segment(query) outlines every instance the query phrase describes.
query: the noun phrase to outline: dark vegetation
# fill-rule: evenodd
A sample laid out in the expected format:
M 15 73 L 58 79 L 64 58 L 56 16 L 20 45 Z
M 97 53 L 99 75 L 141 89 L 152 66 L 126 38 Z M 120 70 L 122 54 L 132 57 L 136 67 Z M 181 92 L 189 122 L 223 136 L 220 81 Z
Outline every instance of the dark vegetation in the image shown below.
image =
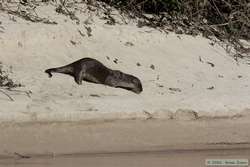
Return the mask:
M 25 93 L 29 98 L 30 96 L 31 91 L 23 91 L 13 89 L 15 88 L 23 86 L 19 83 L 14 82 L 9 76 L 9 72 L 8 72 L 4 70 L 3 69 L 2 63 L 0 61 L 0 92 L 9 98 L 9 100 L 14 101 L 14 100 L 8 93 L 12 91 L 13 92 L 21 93 Z
M 80 20 L 76 15 L 76 10 L 80 9 L 75 5 L 83 3 L 88 5 L 89 11 L 95 11 L 101 9 L 103 9 L 105 16 L 102 18 L 107 20 L 107 24 L 113 25 L 117 22 L 112 15 L 112 9 L 116 8 L 120 13 L 128 16 L 132 19 L 138 19 L 137 27 L 149 26 L 165 32 L 173 31 L 178 34 L 196 35 L 201 34 L 206 37 L 213 40 L 212 45 L 216 42 L 220 44 L 226 44 L 225 49 L 229 52 L 234 51 L 233 55 L 235 59 L 246 57 L 250 50 L 250 49 L 242 44 L 241 39 L 250 40 L 250 0 L 40 0 L 16 0 L 18 1 L 9 0 L 4 3 L 0 0 L 0 9 L 7 12 L 12 15 L 21 17 L 32 22 L 41 22 L 47 24 L 58 24 L 54 21 L 44 18 L 38 16 L 35 9 L 41 4 L 54 5 L 56 13 L 65 15 L 78 24 L 80 24 Z M 91 36 L 91 29 L 86 27 L 89 36 Z M 16 4 L 16 9 L 12 8 L 13 4 Z M 30 10 L 23 10 L 28 8 Z
M 200 33 L 208 38 L 215 37 L 220 42 L 227 42 L 232 47 L 227 47 L 228 51 L 233 48 L 238 52 L 233 56 L 243 57 L 242 53 L 249 52 L 249 48 L 246 48 L 240 41 L 240 39 L 250 40 L 250 0 L 98 0 L 108 4 L 120 10 L 129 14 L 129 16 L 143 18 L 138 23 L 138 27 L 149 26 L 169 31 L 174 31 L 178 34 L 183 34 L 196 35 Z M 89 0 L 89 2 L 95 2 L 90 0 Z M 150 16 L 146 14 L 151 14 Z
M 1 62 L 0 65 L 0 87 L 2 87 L 10 89 L 18 87 L 22 86 L 20 85 L 22 84 L 16 83 L 11 79 L 9 77 L 8 72 L 4 71 Z

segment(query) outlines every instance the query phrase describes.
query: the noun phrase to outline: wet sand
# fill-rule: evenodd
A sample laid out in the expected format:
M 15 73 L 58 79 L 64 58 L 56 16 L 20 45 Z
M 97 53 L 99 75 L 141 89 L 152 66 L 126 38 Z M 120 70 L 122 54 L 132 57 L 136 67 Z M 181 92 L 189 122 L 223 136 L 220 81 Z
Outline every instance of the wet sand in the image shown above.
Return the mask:
M 205 159 L 231 159 L 229 158 L 237 159 L 243 159 L 241 158 L 250 159 L 250 149 L 213 149 L 211 150 L 186 150 L 166 151 L 138 152 L 120 153 L 84 154 L 68 155 L 60 156 L 55 158 L 49 157 L 38 157 L 27 159 L 0 159 L 0 166 L 7 166 L 30 167 L 28 166 L 37 167 L 41 167 L 45 166 L 52 167 L 80 167 L 84 166 L 93 167 L 97 166 L 108 167 L 137 167 L 141 166 L 150 167 L 160 167 L 164 166 L 179 167 L 200 167 L 205 166 Z
M 84 165 L 89 166 L 174 166 L 205 166 L 205 159 L 209 158 L 224 159 L 233 158 L 246 159 L 250 159 L 250 122 L 248 118 L 238 118 L 234 119 L 200 119 L 193 121 L 160 120 L 156 119 L 148 120 L 139 120 L 95 121 L 72 123 L 74 122 L 62 123 L 41 123 L 1 124 L 0 141 L 1 145 L 0 150 L 0 166 L 32 166 L 36 167 L 43 166 L 73 166 L 75 167 Z M 29 156 L 27 157 L 21 157 L 20 155 Z

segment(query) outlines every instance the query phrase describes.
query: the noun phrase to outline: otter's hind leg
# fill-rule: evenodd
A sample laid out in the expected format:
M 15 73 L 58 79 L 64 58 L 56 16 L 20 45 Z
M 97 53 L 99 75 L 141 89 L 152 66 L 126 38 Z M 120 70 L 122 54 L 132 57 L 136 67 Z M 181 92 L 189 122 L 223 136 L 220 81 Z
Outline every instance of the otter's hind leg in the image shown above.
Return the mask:
M 82 85 L 83 78 L 84 76 L 84 72 L 80 70 L 80 71 L 75 72 L 74 77 L 76 83 L 80 85 Z

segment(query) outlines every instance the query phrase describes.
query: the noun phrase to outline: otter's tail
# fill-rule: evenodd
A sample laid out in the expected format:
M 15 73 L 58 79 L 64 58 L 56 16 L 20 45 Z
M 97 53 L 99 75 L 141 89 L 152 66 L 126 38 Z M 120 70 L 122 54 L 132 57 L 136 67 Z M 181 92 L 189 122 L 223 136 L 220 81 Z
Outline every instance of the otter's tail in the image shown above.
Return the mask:
M 66 74 L 73 75 L 73 68 L 70 66 L 69 65 L 65 66 L 56 68 L 52 68 L 45 70 L 45 74 L 46 73 L 50 76 L 48 77 L 52 77 L 52 73 L 61 73 Z

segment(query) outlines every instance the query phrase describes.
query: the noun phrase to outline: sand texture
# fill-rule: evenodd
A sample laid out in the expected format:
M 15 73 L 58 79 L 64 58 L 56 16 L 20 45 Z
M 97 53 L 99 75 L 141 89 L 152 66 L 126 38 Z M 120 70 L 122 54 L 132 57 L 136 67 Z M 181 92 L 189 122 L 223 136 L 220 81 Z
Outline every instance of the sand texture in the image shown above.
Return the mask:
M 144 119 L 155 118 L 192 120 L 204 116 L 214 117 L 219 116 L 229 117 L 247 115 L 250 107 L 250 85 L 250 66 L 243 62 L 238 63 L 226 53 L 224 49 L 218 45 L 210 45 L 211 41 L 200 36 L 195 37 L 183 35 L 176 35 L 171 33 L 167 35 L 163 32 L 147 27 L 139 28 L 131 21 L 127 24 L 108 25 L 93 13 L 76 13 L 80 20 L 78 25 L 68 17 L 56 13 L 52 7 L 46 6 L 40 7 L 37 13 L 59 23 L 55 25 L 40 23 L 33 23 L 14 16 L 14 22 L 7 13 L 2 12 L 0 16 L 1 23 L 0 44 L 0 60 L 3 64 L 5 69 L 10 71 L 10 77 L 25 86 L 17 90 L 30 91 L 29 96 L 24 92 L 9 91 L 5 90 L 15 101 L 11 101 L 5 94 L 0 93 L 0 122 L 36 122 L 65 121 L 77 121 L 99 119 Z M 122 71 L 137 76 L 142 82 L 144 90 L 140 95 L 124 90 L 85 82 L 80 86 L 75 83 L 73 77 L 56 73 L 50 80 L 44 70 L 48 68 L 64 65 L 85 57 L 89 57 L 97 59 L 110 68 Z

